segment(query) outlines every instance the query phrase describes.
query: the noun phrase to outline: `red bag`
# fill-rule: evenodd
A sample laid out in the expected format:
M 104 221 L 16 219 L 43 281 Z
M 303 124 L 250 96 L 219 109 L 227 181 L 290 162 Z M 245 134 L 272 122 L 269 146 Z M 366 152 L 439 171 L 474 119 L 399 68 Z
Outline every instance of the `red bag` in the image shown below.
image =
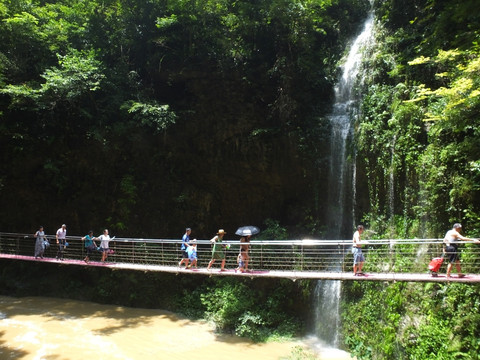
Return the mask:
M 433 258 L 429 264 L 428 267 L 431 272 L 434 273 L 438 272 L 444 260 L 443 257 L 436 257 L 438 258 Z

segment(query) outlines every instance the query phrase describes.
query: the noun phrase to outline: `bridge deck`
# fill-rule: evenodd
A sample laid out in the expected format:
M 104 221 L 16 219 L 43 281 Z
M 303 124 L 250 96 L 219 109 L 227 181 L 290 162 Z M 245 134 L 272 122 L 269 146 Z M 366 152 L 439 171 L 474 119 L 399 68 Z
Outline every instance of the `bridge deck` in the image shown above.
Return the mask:
M 179 268 L 174 266 L 168 266 L 141 264 L 121 263 L 90 261 L 88 264 L 81 260 L 67 259 L 60 261 L 53 258 L 36 259 L 32 256 L 5 254 L 0 254 L 0 258 L 5 259 L 51 263 L 65 265 L 102 267 L 113 269 L 118 269 L 163 272 L 178 274 L 184 274 L 214 276 L 233 276 L 255 278 L 287 278 L 294 281 L 298 279 L 333 280 L 367 281 L 408 282 L 449 282 L 472 283 L 480 283 L 480 275 L 472 274 L 468 274 L 463 278 L 458 278 L 455 273 L 448 279 L 445 274 L 439 274 L 438 277 L 433 277 L 427 273 L 366 273 L 362 276 L 356 276 L 351 272 L 321 272 L 311 271 L 253 270 L 245 273 L 237 272 L 233 269 L 229 269 L 225 271 L 220 271 L 218 267 L 207 270 L 206 268 L 190 269 Z

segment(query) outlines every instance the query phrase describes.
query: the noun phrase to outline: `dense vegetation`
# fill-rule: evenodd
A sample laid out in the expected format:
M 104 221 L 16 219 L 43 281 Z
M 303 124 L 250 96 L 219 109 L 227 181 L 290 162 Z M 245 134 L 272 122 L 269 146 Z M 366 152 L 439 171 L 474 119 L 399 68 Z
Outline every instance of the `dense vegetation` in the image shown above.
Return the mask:
M 275 219 L 299 234 L 307 234 L 325 212 L 325 205 L 314 195 L 326 180 L 324 173 L 328 124 L 320 119 L 329 109 L 337 67 L 347 40 L 355 33 L 368 8 L 368 0 L 270 0 L 266 1 L 194 0 L 109 0 L 63 0 L 54 2 L 34 0 L 1 0 L 0 5 L 0 128 L 0 226 L 7 231 L 31 231 L 43 223 L 47 232 L 54 232 L 61 223 L 68 223 L 70 234 L 83 234 L 87 229 L 108 227 L 118 236 L 178 237 L 185 226 L 193 227 L 196 237 L 208 238 L 220 227 L 232 232 L 238 226 L 251 223 L 261 226 L 266 219 Z
M 386 285 L 382 283 L 352 282 L 346 285 L 348 294 L 355 301 L 345 308 L 344 334 L 345 342 L 351 352 L 361 359 L 477 359 L 480 349 L 479 337 L 480 333 L 480 287 L 476 285 L 454 284 L 440 284 L 398 283 Z
M 356 139 L 358 148 L 358 166 L 365 173 L 360 187 L 363 198 L 360 202 L 366 209 L 366 219 L 378 231 L 384 234 L 389 226 L 393 234 L 401 237 L 416 236 L 441 237 L 452 223 L 460 221 L 472 236 L 480 231 L 480 145 L 479 141 L 480 79 L 480 18 L 477 14 L 480 6 L 476 1 L 391 1 L 378 1 L 375 7 L 377 18 L 376 46 L 367 59 L 365 86 L 361 91 L 364 96 Z
M 375 237 L 442 237 L 454 222 L 461 221 L 470 237 L 480 236 L 480 145 L 479 140 L 480 118 L 480 30 L 479 3 L 475 1 L 402 1 L 388 0 L 375 2 L 377 19 L 376 44 L 367 57 L 364 87 L 358 90 L 364 95 L 356 133 L 358 167 L 361 171 L 359 205 L 365 209 L 365 220 Z M 352 353 L 363 359 L 477 359 L 480 352 L 479 334 L 480 287 L 460 284 L 372 284 L 352 282 L 344 285 L 343 330 L 345 343 Z M 480 259 L 466 247 L 463 255 L 478 263 Z
M 328 178 L 328 114 L 339 63 L 348 41 L 358 30 L 370 6 L 367 0 L 292 0 L 240 1 L 220 0 L 78 1 L 0 0 L 0 225 L 3 230 L 32 232 L 41 222 L 49 233 L 66 221 L 72 234 L 83 234 L 86 229 L 109 227 L 117 236 L 179 236 L 186 225 L 194 227 L 196 237 L 210 237 L 220 226 L 232 232 L 238 225 L 252 223 L 288 229 L 288 236 L 322 236 L 326 228 L 324 192 Z M 480 6 L 477 0 L 374 0 L 376 45 L 366 52 L 363 81 L 359 83 L 360 113 L 355 125 L 356 215 L 376 237 L 441 237 L 453 222 L 460 221 L 469 236 L 480 236 Z M 478 340 L 480 288 L 464 285 L 378 284 L 348 283 L 344 288 L 344 339 L 350 350 L 361 358 L 449 359 L 472 358 L 480 352 Z M 193 297 L 202 308 L 189 307 L 190 315 L 211 316 L 221 327 L 260 339 L 281 323 L 290 330 L 298 328 L 291 316 L 296 310 L 262 285 L 205 279 L 200 285 L 167 280 L 186 289 L 183 298 Z M 254 313 L 226 306 L 218 307 L 211 297 L 237 298 L 247 294 L 274 302 Z M 113 272 L 92 294 L 92 300 L 109 301 L 123 289 L 116 287 Z M 175 308 L 178 298 L 149 305 L 159 288 L 151 289 L 146 300 L 131 299 L 125 303 Z M 302 288 L 287 282 L 279 285 L 284 292 L 305 299 Z M 141 287 L 136 275 L 123 274 L 133 285 Z M 287 316 L 269 323 L 273 311 Z M 22 281 L 6 284 L 5 290 L 21 287 Z M 74 288 L 84 283 L 71 281 Z

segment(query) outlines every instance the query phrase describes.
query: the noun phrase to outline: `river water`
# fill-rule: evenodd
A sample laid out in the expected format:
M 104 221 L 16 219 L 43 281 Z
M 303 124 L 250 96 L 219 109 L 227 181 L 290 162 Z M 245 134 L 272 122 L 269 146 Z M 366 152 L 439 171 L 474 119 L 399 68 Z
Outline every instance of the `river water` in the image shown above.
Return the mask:
M 240 337 L 216 334 L 207 322 L 187 320 L 167 311 L 151 309 L 141 309 L 56 298 L 34 297 L 15 298 L 0 296 L 0 359 L 29 359 L 82 360 L 90 358 L 101 359 L 123 359 L 208 360 L 216 359 L 241 360 L 250 360 L 289 359 L 298 346 L 308 346 L 307 342 L 302 341 L 278 342 L 263 344 L 256 344 Z M 324 348 L 316 350 L 319 359 L 339 360 L 350 359 L 349 355 L 342 351 Z

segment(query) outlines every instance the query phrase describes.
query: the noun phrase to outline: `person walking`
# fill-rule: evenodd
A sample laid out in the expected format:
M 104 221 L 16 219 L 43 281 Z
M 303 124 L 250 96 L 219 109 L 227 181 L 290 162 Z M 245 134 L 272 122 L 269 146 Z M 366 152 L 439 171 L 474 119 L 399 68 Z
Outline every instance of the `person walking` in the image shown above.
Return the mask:
M 58 246 L 57 254 L 56 255 L 56 259 L 62 261 L 64 260 L 64 252 L 66 245 L 66 233 L 67 233 L 65 224 L 64 224 L 57 230 L 56 235 L 56 242 Z
M 34 234 L 35 239 L 36 237 L 34 256 L 36 260 L 39 256 L 42 260 L 43 259 L 45 248 L 45 241 L 47 241 L 45 237 L 45 234 L 43 226 L 40 226 L 38 231 Z
M 102 256 L 101 261 L 104 262 L 105 262 L 109 252 L 109 243 L 112 239 L 110 238 L 108 229 L 105 229 L 102 235 L 97 238 L 100 242 L 100 251 L 102 252 Z
M 221 267 L 220 271 L 225 271 L 225 263 L 226 259 L 225 254 L 222 243 L 223 237 L 226 233 L 223 229 L 220 229 L 214 237 L 209 241 L 213 243 L 212 256 L 212 257 L 207 267 L 207 270 L 211 270 L 210 269 L 213 264 L 217 259 L 222 261 L 221 263 Z
M 82 238 L 82 241 L 84 241 L 84 245 L 86 252 L 86 256 L 84 259 L 85 263 L 89 264 L 88 263 L 90 259 L 90 256 L 95 249 L 96 251 L 97 246 L 94 240 L 97 238 L 93 237 L 93 232 L 91 229 L 88 234 Z
M 463 278 L 465 275 L 461 272 L 460 257 L 460 252 L 458 248 L 460 241 L 472 241 L 478 243 L 480 242 L 480 240 L 476 239 L 472 239 L 467 237 L 462 236 L 460 233 L 462 226 L 460 223 L 455 223 L 452 229 L 448 231 L 445 236 L 443 241 L 445 245 L 445 253 L 449 262 L 447 269 L 447 278 L 451 278 L 451 271 L 454 263 L 455 264 L 459 278 Z
M 249 256 L 250 241 L 252 233 L 251 230 L 245 230 L 240 240 L 240 255 L 243 261 L 244 267 L 243 271 L 248 272 Z
M 190 261 L 190 265 L 187 266 L 187 268 L 197 268 L 197 240 L 195 239 L 193 239 L 190 243 L 187 249 L 188 256 Z
M 185 268 L 189 267 L 188 266 L 189 260 L 189 256 L 187 250 L 190 245 L 189 244 L 190 240 L 191 228 L 187 227 L 185 233 L 182 238 L 181 250 L 182 252 L 182 258 L 178 265 L 180 268 L 185 262 Z
M 238 266 L 235 270 L 235 272 L 239 271 L 240 272 L 245 272 L 245 263 L 241 252 L 240 252 L 237 257 L 237 262 Z
M 360 275 L 364 275 L 363 274 L 362 270 L 365 259 L 364 256 L 362 252 L 362 247 L 361 234 L 363 233 L 364 229 L 363 225 L 358 225 L 357 227 L 357 231 L 354 233 L 353 238 L 353 246 L 352 251 L 354 259 L 353 268 L 354 276 Z

